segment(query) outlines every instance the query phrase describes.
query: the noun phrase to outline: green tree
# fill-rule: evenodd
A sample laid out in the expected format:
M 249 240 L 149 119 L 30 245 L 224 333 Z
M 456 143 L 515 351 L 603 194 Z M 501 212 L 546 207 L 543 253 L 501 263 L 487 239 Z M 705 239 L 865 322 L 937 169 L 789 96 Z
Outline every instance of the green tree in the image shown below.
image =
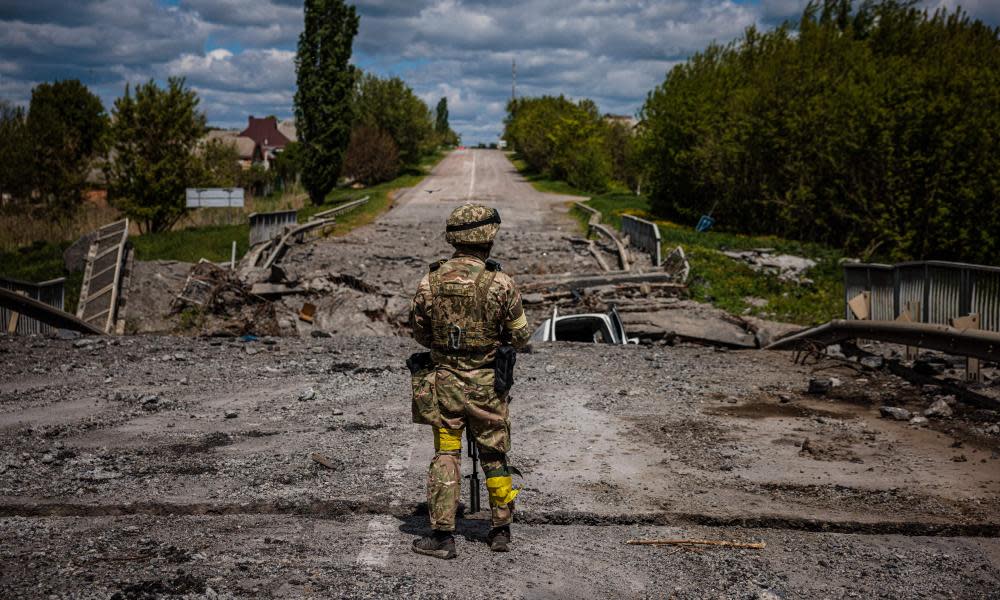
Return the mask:
M 299 180 L 302 170 L 302 146 L 297 142 L 289 142 L 282 151 L 278 153 L 274 161 L 273 168 L 277 179 L 283 189 L 296 184 Z
M 449 118 L 449 114 L 446 97 L 442 97 L 439 101 L 436 107 L 435 132 L 441 135 L 445 135 L 450 131 Z
M 71 213 L 79 206 L 93 160 L 102 148 L 107 127 L 107 118 L 100 99 L 77 79 L 38 84 L 32 91 L 27 118 L 27 133 L 30 144 L 33 186 L 47 206 L 63 214 Z
M 398 174 L 399 166 L 398 149 L 391 136 L 386 132 L 367 125 L 359 125 L 353 130 L 344 165 L 344 174 L 354 180 L 369 185 L 392 179 Z
M 358 70 L 350 63 L 353 40 L 358 31 L 359 19 L 353 6 L 346 5 L 342 0 L 306 0 L 304 7 L 304 29 L 299 39 L 296 59 L 297 87 L 295 98 L 296 125 L 302 153 L 302 181 L 313 204 L 322 204 L 327 194 L 335 187 L 342 168 L 344 154 L 349 142 L 353 123 L 352 102 Z
M 747 233 L 767 233 L 843 247 L 850 252 L 892 260 L 936 258 L 995 263 L 1000 249 L 1000 48 L 1000 31 L 958 12 L 918 10 L 912 1 L 874 0 L 856 6 L 849 0 L 826 0 L 808 5 L 797 23 L 762 32 L 750 27 L 739 41 L 726 46 L 713 45 L 672 69 L 643 105 L 642 153 L 654 210 L 670 219 L 694 223 L 700 215 L 712 211 L 720 228 Z
M 14 106 L 5 101 L 0 101 L 0 140 L 4 140 L 0 145 L 0 201 L 10 199 L 16 201 L 25 199 L 30 195 L 31 189 L 32 155 L 28 141 L 26 117 L 22 108 Z
M 197 178 L 196 185 L 200 187 L 219 187 L 223 188 L 236 187 L 240 176 L 241 169 L 239 152 L 233 143 L 217 139 L 213 139 L 204 144 L 198 151 L 201 160 L 199 165 L 200 171 Z
M 604 192 L 611 182 L 611 161 L 606 141 L 607 127 L 593 102 L 585 99 L 575 103 L 564 97 L 543 96 L 538 98 L 520 98 L 509 102 L 504 137 L 532 169 L 556 179 L 564 180 L 586 191 Z
M 434 128 L 429 108 L 402 79 L 395 77 L 382 79 L 372 74 L 365 74 L 358 83 L 356 91 L 355 102 L 358 124 L 385 131 L 397 145 L 400 159 L 403 164 L 414 164 L 436 145 L 433 134 Z
M 128 217 L 138 222 L 143 233 L 169 230 L 186 212 L 185 189 L 195 184 L 201 172 L 194 150 L 198 141 L 206 132 L 206 118 L 198 109 L 199 99 L 194 91 L 186 88 L 183 78 L 170 78 L 165 89 L 152 81 L 136 86 L 133 94 L 127 85 L 124 95 L 115 101 L 111 131 L 111 158 L 106 168 L 110 201 Z

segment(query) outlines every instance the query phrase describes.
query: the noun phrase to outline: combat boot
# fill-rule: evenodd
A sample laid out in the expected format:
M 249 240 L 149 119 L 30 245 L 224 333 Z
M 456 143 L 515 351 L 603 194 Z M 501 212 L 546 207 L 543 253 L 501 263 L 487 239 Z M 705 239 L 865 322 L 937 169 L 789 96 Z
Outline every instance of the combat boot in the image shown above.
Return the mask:
M 431 536 L 426 536 L 414 541 L 412 547 L 415 552 L 434 557 L 444 559 L 452 559 L 456 557 L 455 542 L 452 532 L 448 531 L 440 531 L 434 530 Z
M 491 530 L 487 537 L 488 542 L 492 551 L 497 552 L 508 552 L 511 539 L 511 534 L 509 525 L 505 525 L 500 527 L 496 527 Z

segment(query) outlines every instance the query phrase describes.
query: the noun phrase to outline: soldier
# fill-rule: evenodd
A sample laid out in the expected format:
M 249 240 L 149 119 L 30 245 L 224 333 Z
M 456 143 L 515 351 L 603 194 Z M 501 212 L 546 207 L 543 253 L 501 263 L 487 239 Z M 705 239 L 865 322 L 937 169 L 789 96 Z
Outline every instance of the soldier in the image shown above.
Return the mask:
M 413 377 L 413 422 L 432 425 L 436 453 L 428 472 L 427 495 L 432 534 L 414 541 L 413 551 L 447 560 L 456 556 L 453 534 L 460 491 L 461 440 L 463 427 L 469 426 L 479 450 L 491 506 L 492 529 L 487 539 L 493 551 L 508 552 L 515 497 L 521 490 L 513 488 L 506 457 L 510 449 L 510 431 L 508 415 L 508 390 L 513 362 L 502 359 L 513 354 L 509 347 L 522 348 L 530 338 L 519 292 L 511 278 L 501 271 L 500 264 L 489 257 L 500 222 L 499 211 L 482 205 L 464 205 L 455 209 L 447 220 L 446 239 L 456 250 L 451 258 L 430 264 L 430 272 L 422 278 L 411 307 L 411 322 L 414 339 L 431 350 L 422 367 L 411 366 Z M 495 373 L 498 356 L 510 366 L 510 371 Z

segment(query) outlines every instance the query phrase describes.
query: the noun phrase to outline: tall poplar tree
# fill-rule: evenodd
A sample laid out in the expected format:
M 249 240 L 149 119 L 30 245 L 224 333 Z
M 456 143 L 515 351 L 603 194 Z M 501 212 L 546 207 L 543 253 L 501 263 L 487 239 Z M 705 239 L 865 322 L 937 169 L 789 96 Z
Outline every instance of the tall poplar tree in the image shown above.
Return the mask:
M 341 171 L 345 152 L 349 143 L 353 121 L 352 98 L 358 72 L 350 62 L 353 40 L 358 31 L 359 18 L 354 7 L 340 0 L 306 0 L 304 6 L 304 29 L 299 39 L 296 59 L 297 87 L 295 98 L 296 124 L 302 156 L 302 182 L 313 204 L 322 204 L 326 196 L 335 186 Z
M 449 119 L 449 114 L 446 97 L 442 97 L 436 107 L 436 114 L 435 131 L 439 134 L 445 134 L 450 130 Z

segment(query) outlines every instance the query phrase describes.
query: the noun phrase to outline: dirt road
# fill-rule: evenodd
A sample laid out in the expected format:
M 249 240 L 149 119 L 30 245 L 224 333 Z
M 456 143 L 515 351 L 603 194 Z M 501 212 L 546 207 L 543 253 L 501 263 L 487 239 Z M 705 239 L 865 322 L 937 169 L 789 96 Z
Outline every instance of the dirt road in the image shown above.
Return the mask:
M 926 393 L 882 371 L 852 369 L 829 362 L 802 367 L 783 354 L 677 345 L 615 347 L 552 343 L 520 357 L 512 403 L 513 463 L 525 473 L 513 554 L 491 554 L 484 542 L 488 514 L 469 515 L 459 524 L 458 559 L 447 563 L 414 555 L 408 544 L 427 527 L 421 500 L 432 444 L 428 428 L 409 424 L 408 374 L 401 363 L 416 345 L 402 336 L 339 336 L 243 341 L 140 336 L 98 341 L 0 337 L 0 589 L 3 597 L 187 595 L 217 597 L 421 597 L 632 598 L 995 597 L 1000 584 L 1000 469 L 997 436 L 975 435 L 941 420 L 923 428 L 878 418 L 877 404 L 885 399 Z M 448 210 L 470 197 L 498 205 L 505 220 L 497 252 L 514 276 L 581 264 L 563 237 L 578 234 L 562 199 L 536 193 L 497 151 L 454 153 L 378 222 L 335 241 L 299 247 L 288 264 L 334 270 L 405 291 L 413 288 L 427 261 L 448 254 L 440 231 Z M 700 551 L 625 545 L 627 539 L 668 537 L 764 541 L 764 550 L 711 548 Z M 844 380 L 834 400 L 804 394 L 808 380 L 815 370 Z M 309 459 L 314 452 L 326 456 L 329 468 Z

